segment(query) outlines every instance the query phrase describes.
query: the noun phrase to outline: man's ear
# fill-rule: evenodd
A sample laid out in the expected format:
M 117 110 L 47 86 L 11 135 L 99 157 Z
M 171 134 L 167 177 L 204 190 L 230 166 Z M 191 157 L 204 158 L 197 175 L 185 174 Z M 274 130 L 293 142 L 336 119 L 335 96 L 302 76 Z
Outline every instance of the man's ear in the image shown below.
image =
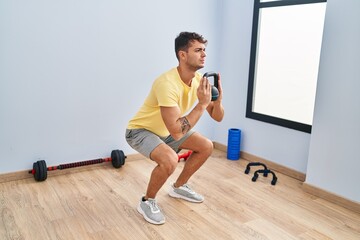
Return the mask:
M 181 59 L 185 59 L 186 56 L 186 52 L 184 51 L 179 51 L 179 58 Z

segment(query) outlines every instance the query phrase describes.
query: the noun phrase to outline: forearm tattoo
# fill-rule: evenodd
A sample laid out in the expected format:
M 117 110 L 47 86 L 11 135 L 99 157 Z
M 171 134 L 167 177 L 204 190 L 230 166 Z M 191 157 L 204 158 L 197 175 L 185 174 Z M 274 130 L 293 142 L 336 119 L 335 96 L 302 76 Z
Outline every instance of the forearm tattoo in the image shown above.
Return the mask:
M 191 126 L 187 118 L 185 116 L 180 118 L 176 121 L 179 122 L 181 126 L 181 130 L 183 134 L 186 134 L 191 128 Z

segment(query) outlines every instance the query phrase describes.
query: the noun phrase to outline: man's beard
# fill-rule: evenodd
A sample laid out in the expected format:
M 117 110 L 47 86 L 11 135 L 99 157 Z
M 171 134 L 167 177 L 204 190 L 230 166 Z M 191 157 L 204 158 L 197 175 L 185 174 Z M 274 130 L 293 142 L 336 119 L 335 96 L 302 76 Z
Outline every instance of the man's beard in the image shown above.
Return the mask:
M 202 65 L 197 65 L 195 66 L 191 66 L 191 68 L 195 71 L 199 70 L 205 67 Z

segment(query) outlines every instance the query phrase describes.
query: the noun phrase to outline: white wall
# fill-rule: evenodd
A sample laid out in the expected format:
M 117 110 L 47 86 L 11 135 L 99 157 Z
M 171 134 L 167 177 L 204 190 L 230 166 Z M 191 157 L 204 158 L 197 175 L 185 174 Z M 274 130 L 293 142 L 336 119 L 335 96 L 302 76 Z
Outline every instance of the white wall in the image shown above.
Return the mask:
M 360 202 L 360 173 L 360 159 L 359 155 L 360 145 L 360 66 L 360 0 L 328 0 L 327 9 L 319 74 L 312 135 L 311 140 L 306 182 L 310 184 L 345 197 L 352 200 Z
M 216 1 L 197 1 L 185 0 L 177 3 L 165 0 L 143 1 L 88 0 L 74 1 L 23 0 L 15 1 L 0 0 L 0 173 L 31 169 L 34 161 L 44 159 L 51 165 L 96 158 L 110 155 L 110 150 L 118 148 L 124 150 L 125 154 L 135 153 L 124 140 L 124 132 L 128 121 L 135 113 L 145 98 L 155 77 L 177 64 L 174 49 L 174 39 L 180 31 L 196 31 L 202 34 L 209 40 L 207 65 L 204 71 L 215 70 L 217 38 Z M 209 119 L 204 118 L 198 129 L 211 139 L 213 130 L 207 126 Z

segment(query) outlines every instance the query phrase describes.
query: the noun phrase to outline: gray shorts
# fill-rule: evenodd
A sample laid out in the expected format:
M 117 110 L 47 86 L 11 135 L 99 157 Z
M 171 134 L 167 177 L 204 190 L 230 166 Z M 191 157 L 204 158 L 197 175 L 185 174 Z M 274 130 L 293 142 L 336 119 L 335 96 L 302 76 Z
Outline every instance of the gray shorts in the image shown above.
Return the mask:
M 127 142 L 132 148 L 140 153 L 149 159 L 151 153 L 159 144 L 164 143 L 170 147 L 177 153 L 180 151 L 179 146 L 190 136 L 195 132 L 191 130 L 187 133 L 179 140 L 175 141 L 171 135 L 165 137 L 161 137 L 157 135 L 152 132 L 142 128 L 143 129 L 126 129 L 125 137 Z

